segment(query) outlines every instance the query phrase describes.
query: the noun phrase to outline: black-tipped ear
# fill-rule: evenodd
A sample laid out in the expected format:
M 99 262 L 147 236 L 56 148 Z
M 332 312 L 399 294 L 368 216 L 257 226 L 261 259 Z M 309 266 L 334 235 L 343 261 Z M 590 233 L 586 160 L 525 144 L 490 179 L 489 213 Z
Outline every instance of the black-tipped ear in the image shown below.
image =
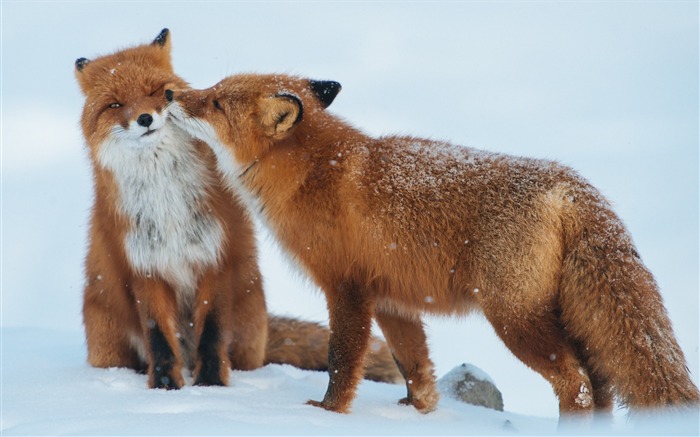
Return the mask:
M 75 61 L 75 66 L 78 71 L 82 71 L 85 66 L 90 62 L 87 58 L 80 58 Z
M 311 89 L 314 93 L 323 106 L 325 108 L 329 107 L 341 89 L 341 84 L 337 82 L 333 81 L 321 81 L 311 80 L 309 81 Z
M 280 93 L 275 97 L 280 97 L 284 98 L 289 99 L 294 102 L 294 104 L 298 107 L 298 111 L 294 120 L 291 126 L 295 125 L 301 121 L 303 117 L 303 104 L 300 98 L 296 95 L 289 93 Z
M 154 40 L 152 44 L 154 45 L 165 46 L 167 43 L 169 34 L 169 30 L 168 28 L 164 28 Z
M 273 97 L 267 98 L 262 100 L 260 106 L 260 122 L 264 133 L 271 138 L 280 140 L 286 137 L 291 133 L 293 128 L 302 120 L 303 114 L 303 104 L 299 97 L 295 95 L 287 93 L 280 93 Z

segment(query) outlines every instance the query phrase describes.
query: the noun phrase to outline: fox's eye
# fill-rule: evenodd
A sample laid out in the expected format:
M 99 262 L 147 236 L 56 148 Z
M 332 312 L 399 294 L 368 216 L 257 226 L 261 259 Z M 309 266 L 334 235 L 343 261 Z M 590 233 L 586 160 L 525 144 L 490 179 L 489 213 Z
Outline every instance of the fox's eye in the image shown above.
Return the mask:
M 116 109 L 114 108 L 118 108 L 122 106 L 120 103 L 115 103 L 117 102 L 109 104 L 109 108 Z
M 219 110 L 223 110 L 223 109 L 219 103 L 219 101 L 215 99 L 214 98 L 213 102 L 212 102 L 214 107 Z

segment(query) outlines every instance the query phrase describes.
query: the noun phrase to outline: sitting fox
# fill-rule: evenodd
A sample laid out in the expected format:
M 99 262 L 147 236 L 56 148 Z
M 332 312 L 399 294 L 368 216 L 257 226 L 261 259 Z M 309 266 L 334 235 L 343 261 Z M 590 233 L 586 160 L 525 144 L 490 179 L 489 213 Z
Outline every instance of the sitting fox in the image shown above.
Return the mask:
M 560 415 L 611 411 L 614 394 L 624 403 L 637 408 L 698 404 L 698 390 L 692 382 L 652 275 L 644 266 L 626 230 L 602 195 L 572 170 L 555 162 L 513 157 L 429 140 L 397 136 L 371 138 L 326 111 L 340 89 L 338 82 L 310 80 L 282 75 L 237 75 L 205 90 L 168 90 L 170 120 L 213 148 L 226 182 L 274 234 L 283 248 L 304 268 L 325 293 L 330 314 L 329 385 L 323 400 L 309 403 L 338 412 L 348 412 L 361 374 L 373 317 L 378 322 L 406 380 L 408 395 L 403 401 L 426 413 L 436 407 L 438 396 L 420 314 L 461 315 L 480 309 L 511 352 L 550 382 L 559 400 Z
M 170 37 L 166 28 L 151 42 L 91 60 L 77 59 L 75 74 L 86 99 L 81 123 L 92 164 L 94 183 L 94 199 L 85 267 L 86 281 L 83 306 L 89 364 L 98 367 L 126 367 L 147 371 L 149 387 L 175 389 L 183 386 L 182 367 L 193 369 L 195 385 L 223 385 L 228 383 L 229 369 L 255 369 L 266 363 L 287 363 L 307 369 L 327 369 L 327 329 L 317 324 L 268 315 L 258 263 L 253 223 L 241 205 L 225 192 L 216 172 L 214 155 L 208 147 L 167 121 L 165 88 L 187 86 L 186 82 L 173 72 L 170 57 Z M 402 379 L 385 343 L 377 339 L 366 377 L 380 381 L 397 382 Z

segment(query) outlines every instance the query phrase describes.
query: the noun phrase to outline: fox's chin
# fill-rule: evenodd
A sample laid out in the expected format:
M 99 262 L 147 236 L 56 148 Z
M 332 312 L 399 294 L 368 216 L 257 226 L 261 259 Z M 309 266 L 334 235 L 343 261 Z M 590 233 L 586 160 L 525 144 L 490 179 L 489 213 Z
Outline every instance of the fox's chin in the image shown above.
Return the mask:
M 152 146 L 155 144 L 163 141 L 165 133 L 165 129 L 161 128 L 156 129 L 150 129 L 143 133 L 137 138 L 135 139 L 134 143 L 139 147 L 147 148 Z

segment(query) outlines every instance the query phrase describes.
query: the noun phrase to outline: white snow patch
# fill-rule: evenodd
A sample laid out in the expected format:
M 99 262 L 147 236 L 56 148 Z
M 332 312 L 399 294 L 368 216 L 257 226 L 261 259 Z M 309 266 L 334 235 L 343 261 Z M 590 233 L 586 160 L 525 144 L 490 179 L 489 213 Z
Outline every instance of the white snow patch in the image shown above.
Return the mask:
M 128 369 L 95 369 L 85 363 L 85 345 L 82 332 L 66 332 L 44 329 L 4 327 L 2 331 L 3 349 L 1 434 L 7 435 L 322 435 L 434 435 L 556 435 L 557 418 L 541 418 L 491 410 L 469 405 L 443 395 L 435 411 L 425 415 L 396 402 L 405 395 L 405 386 L 362 381 L 350 414 L 336 414 L 304 404 L 310 399 L 322 399 L 329 376 L 324 372 L 305 371 L 286 365 L 271 365 L 252 371 L 232 371 L 229 387 L 192 387 L 192 379 L 188 374 L 185 388 L 173 391 L 147 389 L 147 376 Z M 616 416 L 613 424 L 576 428 L 576 433 L 610 435 L 634 435 L 640 433 L 666 435 L 698 435 L 698 417 L 696 412 L 683 415 L 657 417 L 653 420 L 637 422 Z M 465 365 L 477 378 L 490 381 L 487 374 L 474 366 Z

